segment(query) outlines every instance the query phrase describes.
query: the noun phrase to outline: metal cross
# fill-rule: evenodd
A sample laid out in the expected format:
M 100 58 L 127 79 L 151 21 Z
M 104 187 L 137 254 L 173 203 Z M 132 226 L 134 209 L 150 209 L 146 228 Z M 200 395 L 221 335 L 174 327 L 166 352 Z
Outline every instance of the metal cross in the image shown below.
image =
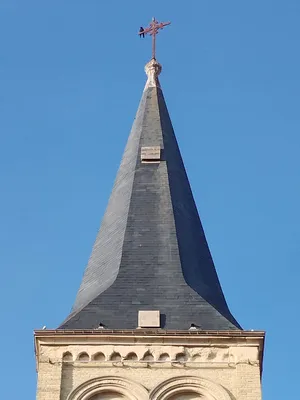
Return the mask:
M 171 24 L 171 22 L 160 23 L 153 17 L 149 27 L 139 32 L 139 35 L 144 34 L 148 34 L 152 35 L 152 58 L 155 59 L 156 53 L 156 36 L 159 32 L 159 29 L 163 29 L 166 26 Z

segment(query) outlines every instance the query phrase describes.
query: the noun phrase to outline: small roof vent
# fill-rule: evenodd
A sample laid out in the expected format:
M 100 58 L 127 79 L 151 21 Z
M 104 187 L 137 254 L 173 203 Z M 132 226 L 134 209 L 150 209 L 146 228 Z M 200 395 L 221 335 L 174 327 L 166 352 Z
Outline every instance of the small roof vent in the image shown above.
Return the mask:
M 158 311 L 150 311 L 142 310 L 144 311 L 139 311 L 138 316 L 138 327 L 141 328 L 159 328 L 160 326 L 160 312 Z
M 142 147 L 141 150 L 141 159 L 142 163 L 159 163 L 161 159 L 161 150 L 160 146 L 153 146 L 151 147 Z

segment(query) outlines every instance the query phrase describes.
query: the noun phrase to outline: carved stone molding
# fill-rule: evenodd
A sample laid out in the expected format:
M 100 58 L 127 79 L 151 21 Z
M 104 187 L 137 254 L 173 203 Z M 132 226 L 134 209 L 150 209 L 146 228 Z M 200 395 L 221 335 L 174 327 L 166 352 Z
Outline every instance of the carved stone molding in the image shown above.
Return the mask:
M 141 385 L 127 379 L 122 378 L 118 377 L 106 376 L 92 379 L 80 385 L 71 392 L 66 400 L 87 400 L 96 395 L 103 393 L 114 392 L 124 396 L 128 399 L 133 400 L 148 400 L 149 398 L 148 391 Z
M 208 400 L 232 400 L 227 392 L 222 386 L 203 378 L 199 378 L 191 376 L 187 376 L 183 377 L 181 376 L 179 377 L 175 377 L 163 382 L 160 384 L 150 392 L 150 400 L 167 400 L 177 395 L 184 395 L 184 393 L 193 393 L 198 394 L 202 397 Z
M 60 348 L 56 352 L 51 347 L 40 354 L 40 361 L 44 361 L 48 362 L 49 357 L 52 361 L 61 362 L 93 362 L 123 362 L 121 363 L 135 362 L 142 367 L 142 364 L 148 361 L 159 364 L 168 362 L 175 363 L 184 363 L 193 364 L 199 367 L 207 364 L 222 365 L 226 366 L 230 365 L 245 364 L 257 365 L 259 361 L 259 353 L 256 347 L 248 347 L 244 346 L 236 347 L 228 347 L 220 348 L 211 346 L 201 347 L 169 346 L 120 346 L 104 345 L 102 346 L 85 346 L 81 349 L 79 346 Z

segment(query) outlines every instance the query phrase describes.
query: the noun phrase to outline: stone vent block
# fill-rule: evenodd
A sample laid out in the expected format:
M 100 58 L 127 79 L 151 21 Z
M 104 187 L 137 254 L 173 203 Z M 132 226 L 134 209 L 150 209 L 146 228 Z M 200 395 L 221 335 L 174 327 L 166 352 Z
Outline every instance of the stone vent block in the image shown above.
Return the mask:
M 138 326 L 141 328 L 159 328 L 160 326 L 160 312 L 158 311 L 150 311 L 143 310 L 145 311 L 139 311 L 138 316 Z

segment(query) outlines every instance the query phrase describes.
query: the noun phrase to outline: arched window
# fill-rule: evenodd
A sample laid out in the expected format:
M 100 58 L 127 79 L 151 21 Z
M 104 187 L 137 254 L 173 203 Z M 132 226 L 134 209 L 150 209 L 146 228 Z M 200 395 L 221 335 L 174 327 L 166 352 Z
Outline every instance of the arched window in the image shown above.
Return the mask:
M 171 400 L 197 400 L 201 399 L 204 400 L 204 398 L 200 395 L 196 393 L 188 392 L 189 393 L 184 393 L 173 396 L 168 399 Z
M 91 379 L 74 388 L 69 395 L 68 400 L 77 400 L 79 399 L 92 400 L 149 400 L 149 393 L 145 387 L 133 381 L 117 376 L 118 377 L 110 376 L 100 377 Z
M 228 392 L 221 386 L 209 380 L 192 376 L 177 376 L 160 383 L 160 384 L 150 391 L 150 399 L 161 400 L 210 400 L 214 399 L 223 400 L 230 400 L 231 398 Z
M 118 400 L 122 399 L 123 400 L 127 400 L 128 398 L 121 394 L 116 392 L 104 392 L 100 394 L 98 394 L 93 396 L 90 400 Z

